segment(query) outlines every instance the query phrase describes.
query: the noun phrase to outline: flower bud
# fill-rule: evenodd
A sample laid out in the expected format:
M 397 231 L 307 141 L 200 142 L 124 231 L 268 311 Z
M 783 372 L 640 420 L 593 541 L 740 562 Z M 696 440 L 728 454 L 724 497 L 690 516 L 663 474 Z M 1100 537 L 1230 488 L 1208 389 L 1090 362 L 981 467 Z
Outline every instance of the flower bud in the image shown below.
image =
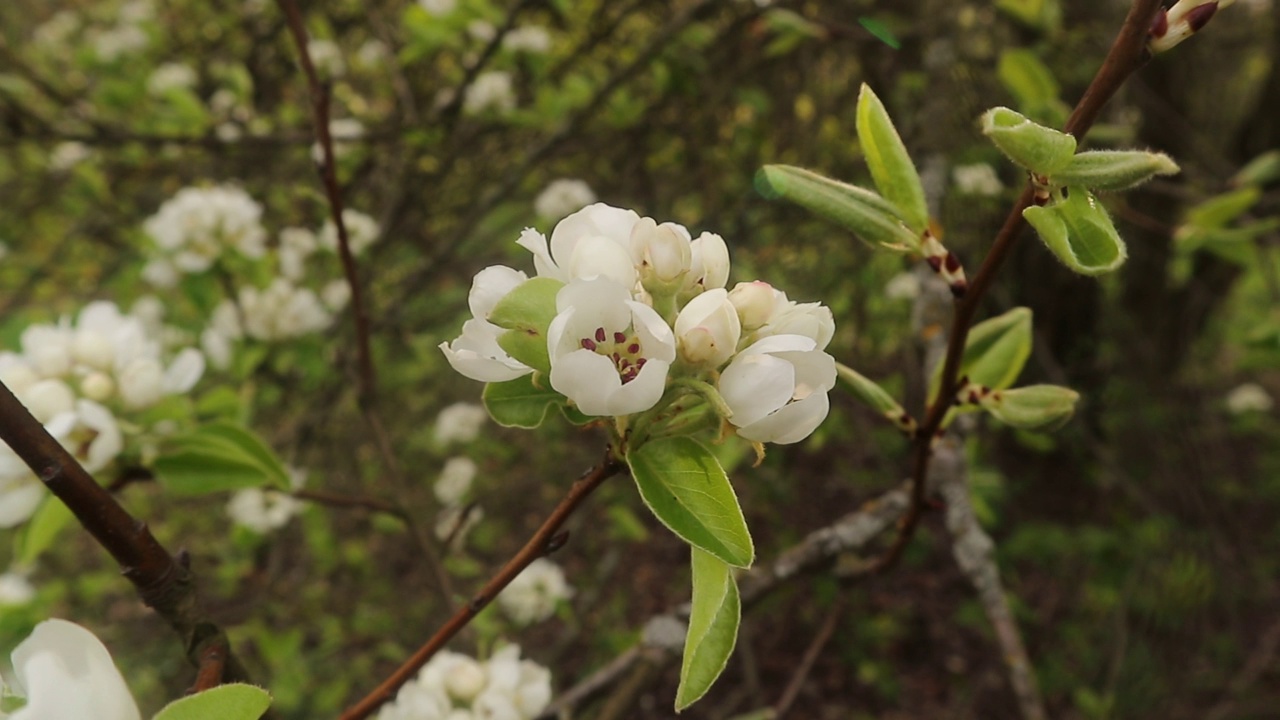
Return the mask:
M 980 400 L 981 407 L 1002 422 L 1018 429 L 1046 432 L 1058 429 L 1070 419 L 1079 396 L 1076 392 L 1068 388 L 1051 385 L 1034 385 L 1026 387 L 989 393 Z
M 1004 107 L 996 107 L 986 112 L 981 118 L 982 132 L 1014 162 L 1035 173 L 1042 175 L 1050 175 L 1066 166 L 1072 160 L 1078 143 L 1073 136 L 1033 123 L 1023 115 Z
M 682 309 L 674 324 L 681 358 L 692 364 L 719 367 L 733 355 L 741 335 L 741 325 L 738 312 L 728 297 L 728 292 L 722 288 L 715 288 L 697 296 Z
M 743 331 L 752 331 L 768 323 L 774 312 L 776 297 L 780 294 L 770 285 L 762 281 L 738 283 L 728 295 L 728 300 L 736 307 Z
M 163 395 L 164 369 L 157 360 L 150 358 L 136 358 L 119 373 L 119 390 L 125 406 L 131 409 L 147 407 L 158 401 Z
M 727 282 L 730 266 L 728 248 L 722 237 L 713 233 L 705 232 L 697 239 L 692 241 L 691 246 L 692 256 L 691 269 L 685 280 L 685 289 L 696 288 L 699 292 L 705 290 L 723 288 Z
M 115 392 L 115 383 L 108 374 L 96 370 L 84 377 L 80 384 L 80 389 L 83 396 L 91 400 L 102 402 L 108 399 Z
M 461 703 L 470 703 L 484 688 L 487 681 L 485 670 L 471 658 L 459 656 L 458 660 L 445 672 L 444 685 L 447 692 L 452 698 Z
M 641 283 L 651 292 L 659 293 L 676 289 L 681 280 L 691 269 L 692 256 L 691 241 L 681 227 L 672 223 L 657 224 L 650 218 L 642 218 L 632 229 L 630 240 L 632 258 L 639 272 Z

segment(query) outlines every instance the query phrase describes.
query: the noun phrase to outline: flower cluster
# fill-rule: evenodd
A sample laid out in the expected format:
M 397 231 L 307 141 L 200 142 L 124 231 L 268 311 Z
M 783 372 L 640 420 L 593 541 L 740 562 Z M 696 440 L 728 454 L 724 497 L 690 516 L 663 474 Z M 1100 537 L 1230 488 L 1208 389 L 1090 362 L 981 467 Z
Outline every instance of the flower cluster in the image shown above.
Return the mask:
M 484 383 L 510 381 L 536 371 L 547 374 L 551 387 L 586 416 L 622 417 L 657 407 L 672 386 L 686 380 L 717 395 L 709 400 L 743 438 L 758 442 L 792 443 L 807 437 L 828 414 L 827 391 L 835 385 L 835 360 L 824 351 L 835 331 L 831 310 L 817 303 L 797 303 L 765 282 L 747 282 L 725 290 L 730 268 L 727 245 L 720 236 L 706 231 L 695 239 L 684 226 L 643 218 L 631 211 L 596 203 L 566 217 L 555 226 L 550 238 L 527 228 L 517 242 L 532 253 L 538 279 L 530 280 L 524 272 L 501 266 L 488 267 L 475 277 L 468 301 L 474 317 L 465 323 L 461 337 L 440 346 L 455 371 Z M 493 317 L 505 300 L 533 288 L 554 288 L 554 308 L 548 318 L 504 318 Z M 541 331 L 540 320 L 545 319 L 545 348 L 517 350 L 509 334 Z
M 573 591 L 567 582 L 563 570 L 555 563 L 545 558 L 538 558 L 522 571 L 498 596 L 496 600 L 499 607 L 517 625 L 527 625 L 547 619 L 554 613 L 558 603 L 572 596 Z
M 483 509 L 478 504 L 466 502 L 479 468 L 474 461 L 464 456 L 454 456 L 446 461 L 433 487 L 434 495 L 443 507 L 437 517 L 435 531 L 438 538 L 443 541 L 448 540 L 451 547 L 460 547 L 471 529 L 483 518 Z M 436 442 L 445 446 L 455 443 L 468 443 L 478 438 L 480 427 L 488 416 L 483 408 L 472 403 L 455 403 L 443 409 L 438 415 L 433 435 Z
M 30 325 L 21 335 L 21 353 L 0 351 L 0 378 L 54 437 L 72 452 L 90 473 L 103 469 L 123 451 L 125 439 L 116 414 L 136 414 L 168 396 L 187 392 L 201 378 L 205 365 L 201 352 L 187 347 L 172 353 L 167 351 L 151 303 L 140 303 L 135 314 L 123 314 L 114 303 L 99 300 L 84 307 L 74 324 L 66 317 L 58 323 Z M 43 487 L 7 445 L 0 444 L 0 527 L 11 527 L 28 519 L 43 497 Z
M 154 241 L 157 253 L 143 271 L 145 280 L 159 287 L 172 287 L 178 281 L 180 273 L 197 273 L 207 271 L 227 248 L 233 248 L 246 257 L 259 258 L 265 254 L 266 233 L 260 223 L 263 208 L 241 189 L 227 186 L 205 188 L 193 187 L 184 188 L 160 207 L 157 213 L 144 222 L 144 230 Z
M 261 487 L 252 487 L 235 491 L 227 505 L 227 513 L 234 523 L 260 535 L 265 535 L 284 526 L 304 508 L 304 503 L 290 495 L 280 491 Z M 287 466 L 291 489 L 298 490 L 305 485 L 306 471 Z
M 464 655 L 447 651 L 440 651 L 422 668 L 417 677 L 403 686 L 394 701 L 384 705 L 377 716 L 378 720 L 423 720 L 429 718 L 443 720 L 531 720 L 545 709 L 551 698 L 551 678 L 549 670 L 529 660 L 519 660 L 520 648 L 515 645 L 508 645 L 495 652 L 487 661 L 481 662 Z

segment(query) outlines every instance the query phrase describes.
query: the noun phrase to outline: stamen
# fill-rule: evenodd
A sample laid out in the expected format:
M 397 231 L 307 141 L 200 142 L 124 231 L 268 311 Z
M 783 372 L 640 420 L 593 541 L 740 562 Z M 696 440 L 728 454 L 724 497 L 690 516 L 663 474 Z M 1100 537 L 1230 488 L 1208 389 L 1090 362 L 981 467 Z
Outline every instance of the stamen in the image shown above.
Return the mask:
M 605 342 L 607 337 L 604 328 L 601 327 L 596 329 L 595 334 L 595 338 L 597 342 Z
M 585 349 L 587 349 L 591 351 L 595 351 L 597 347 L 596 343 L 590 339 L 585 338 L 581 340 L 581 346 Z

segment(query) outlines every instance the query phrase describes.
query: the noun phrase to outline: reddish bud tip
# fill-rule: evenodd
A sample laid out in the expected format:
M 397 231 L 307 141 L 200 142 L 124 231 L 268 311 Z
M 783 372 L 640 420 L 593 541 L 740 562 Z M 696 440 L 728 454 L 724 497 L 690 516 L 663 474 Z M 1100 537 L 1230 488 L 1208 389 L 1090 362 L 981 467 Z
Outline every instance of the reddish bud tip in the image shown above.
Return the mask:
M 960 269 L 961 265 L 957 257 L 952 253 L 948 252 L 944 261 L 944 266 L 948 273 L 955 273 Z
M 928 265 L 936 272 L 941 272 L 942 264 L 942 258 L 935 256 L 925 258 Z
M 1153 20 L 1149 33 L 1154 38 L 1161 38 L 1168 33 L 1168 22 L 1167 11 L 1162 8 Z
M 1196 32 L 1203 28 L 1211 19 L 1215 15 L 1218 8 L 1218 2 L 1211 2 L 1199 6 L 1189 11 L 1186 16 L 1186 21 L 1193 32 Z
M 966 294 L 968 287 L 967 281 L 963 279 L 960 279 L 949 286 L 951 292 L 954 298 L 961 298 Z

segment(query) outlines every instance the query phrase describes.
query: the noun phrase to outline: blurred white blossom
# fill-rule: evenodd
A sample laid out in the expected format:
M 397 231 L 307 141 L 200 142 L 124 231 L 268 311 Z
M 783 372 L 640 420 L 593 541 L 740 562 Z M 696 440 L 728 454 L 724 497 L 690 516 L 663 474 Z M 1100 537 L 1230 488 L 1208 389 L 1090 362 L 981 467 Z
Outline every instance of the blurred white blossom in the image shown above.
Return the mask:
M 457 0 L 418 0 L 418 4 L 428 13 L 435 16 L 441 16 L 451 14 L 455 9 L 457 4 Z
M 516 101 L 511 74 L 503 71 L 485 71 L 476 76 L 471 85 L 466 88 L 462 109 L 468 114 L 478 114 L 490 111 L 505 114 L 515 109 Z
M 380 230 L 377 221 L 367 214 L 349 208 L 343 210 L 342 217 L 346 228 L 351 251 L 354 255 L 359 256 L 377 240 Z M 336 252 L 338 248 L 338 235 L 336 226 L 331 220 L 327 220 L 318 237 L 318 243 L 321 248 L 331 251 Z
M 444 506 L 454 506 L 459 505 L 470 489 L 477 472 L 477 464 L 468 457 L 454 457 L 446 461 L 445 465 L 435 483 L 433 489 L 436 497 Z
M 596 202 L 596 195 L 585 181 L 577 179 L 558 179 L 551 182 L 537 197 L 534 202 L 534 209 L 538 216 L 550 221 L 557 221 L 591 204 Z
M 467 33 L 480 42 L 487 43 L 493 40 L 497 33 L 497 29 L 491 22 L 481 19 L 476 19 L 467 24 Z
M 972 195 L 992 196 L 1000 194 L 1004 188 L 993 167 L 985 162 L 972 164 L 955 166 L 952 170 L 952 179 L 957 189 L 961 194 Z
M 354 141 L 364 136 L 365 132 L 364 126 L 359 120 L 352 118 L 342 118 L 330 121 L 330 132 L 335 158 L 342 158 L 349 152 Z M 313 161 L 320 165 L 324 160 L 323 148 L 318 141 L 311 146 L 311 152 Z
M 332 316 L 312 290 L 296 286 L 286 278 L 278 277 L 263 291 L 249 285 L 240 289 L 238 298 L 245 334 L 258 340 L 279 340 L 297 337 L 325 329 L 332 323 Z
M 558 603 L 569 598 L 573 593 L 566 580 L 562 569 L 555 563 L 545 558 L 540 558 L 534 561 L 499 594 L 496 600 L 502 611 L 518 625 L 526 625 L 544 620 L 553 614 Z
M 316 70 L 322 77 L 333 78 L 342 76 L 346 70 L 346 65 L 339 47 L 336 43 L 330 40 L 317 38 L 309 41 L 307 47 L 307 51 Z
M 91 34 L 90 41 L 95 54 L 101 60 L 105 62 L 112 62 L 125 56 L 133 54 L 145 49 L 149 42 L 148 36 L 143 29 L 133 24 L 121 24 L 110 28 L 100 29 Z
M 468 506 L 452 506 L 446 507 L 437 515 L 436 524 L 434 530 L 437 539 L 443 542 L 448 539 L 453 547 L 461 546 L 465 541 L 467 535 L 484 517 L 483 507 L 473 504 Z
M 921 289 L 920 278 L 911 272 L 903 272 L 896 275 L 887 282 L 884 291 L 886 297 L 892 300 L 913 300 L 919 296 Z
M 0 607 L 25 605 L 35 598 L 36 593 L 35 589 L 24 574 L 13 571 L 0 574 Z
M 548 31 L 543 27 L 530 25 L 514 29 L 504 36 L 502 44 L 505 49 L 512 52 L 525 52 L 533 54 L 543 54 L 549 51 L 551 46 L 551 37 Z
M 197 81 L 197 74 L 193 68 L 183 63 L 172 62 L 163 64 L 153 70 L 147 81 L 147 91 L 154 95 L 162 95 L 172 90 L 184 89 L 193 87 Z
M 265 252 L 266 233 L 260 223 L 263 208 L 238 187 L 218 186 L 208 188 L 186 187 L 162 204 L 156 214 L 144 221 L 143 230 L 152 238 L 159 253 L 151 262 L 158 264 L 168 263 L 178 272 L 196 273 L 208 270 L 227 248 L 232 248 L 248 258 L 261 258 Z M 158 270 L 146 269 L 143 274 L 149 281 L 162 275 Z
M 470 442 L 478 436 L 481 427 L 489 416 L 483 406 L 473 403 L 459 402 L 450 405 L 441 410 L 437 417 L 434 429 L 434 438 L 436 442 L 445 445 L 456 442 Z
M 325 306 L 331 311 L 336 313 L 345 308 L 351 298 L 351 287 L 348 281 L 344 279 L 338 279 L 328 282 L 321 290 L 321 298 Z
M 288 494 L 275 489 L 247 488 L 235 492 L 228 503 L 227 512 L 233 522 L 258 534 L 266 534 L 285 525 L 305 507 L 304 503 Z M 306 471 L 291 466 L 286 468 L 290 478 L 291 489 L 296 490 L 305 486 Z
M 449 651 L 440 651 L 422 668 L 416 676 L 401 687 L 395 699 L 383 706 L 376 717 L 380 720 L 531 720 L 544 710 L 551 700 L 551 678 L 549 670 L 529 660 L 520 660 L 520 646 L 508 645 L 495 652 L 487 661 L 481 662 L 467 656 Z
M 4 242 L 0 240 L 0 261 L 3 261 L 8 255 L 10 251 L 8 245 Z
M 1256 383 L 1245 383 L 1236 387 L 1227 394 L 1226 403 L 1229 412 L 1236 415 L 1254 412 L 1265 413 L 1271 411 L 1274 406 L 1274 400 L 1265 388 Z
M 91 154 L 89 148 L 82 143 L 74 141 L 65 141 L 56 145 L 50 153 L 49 164 L 50 169 L 60 172 L 68 170 L 88 158 Z
M 25 700 L 25 705 L 8 716 L 9 720 L 66 720 L 85 718 L 100 720 L 140 720 L 141 715 L 128 687 L 104 645 L 88 629 L 64 620 L 52 619 L 39 623 L 27 638 L 12 651 L 11 658 L 16 683 L 13 689 Z
M 36 27 L 32 33 L 32 37 L 35 44 L 51 49 L 63 50 L 64 46 L 81 27 L 81 21 L 77 14 L 70 10 L 61 10 L 50 17 L 47 21 Z

